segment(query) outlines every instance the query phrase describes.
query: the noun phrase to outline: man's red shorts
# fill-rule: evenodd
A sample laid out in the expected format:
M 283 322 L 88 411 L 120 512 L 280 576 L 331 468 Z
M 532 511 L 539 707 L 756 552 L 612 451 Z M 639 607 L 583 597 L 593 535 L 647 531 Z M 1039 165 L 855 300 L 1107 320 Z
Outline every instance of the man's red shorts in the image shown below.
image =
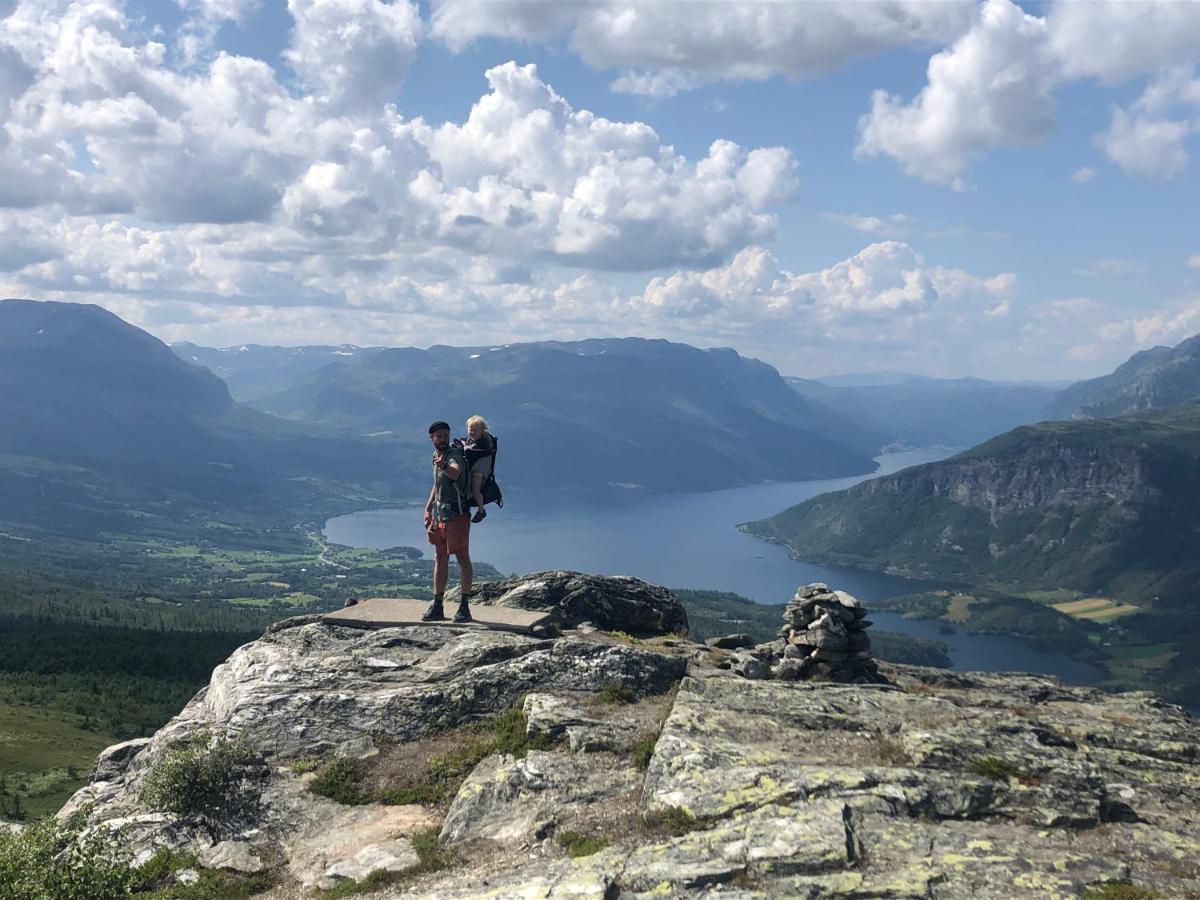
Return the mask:
M 469 533 L 471 522 L 470 514 L 464 514 L 453 518 L 445 522 L 435 522 L 427 532 L 428 542 L 439 551 L 443 551 L 449 554 L 459 554 L 469 550 Z

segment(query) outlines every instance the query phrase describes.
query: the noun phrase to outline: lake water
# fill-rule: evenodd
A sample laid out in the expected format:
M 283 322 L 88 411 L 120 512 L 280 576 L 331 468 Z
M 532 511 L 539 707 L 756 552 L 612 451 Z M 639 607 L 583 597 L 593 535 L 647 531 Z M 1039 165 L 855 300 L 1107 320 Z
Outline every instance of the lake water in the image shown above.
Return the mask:
M 576 499 L 511 491 L 504 509 L 489 508 L 488 519 L 472 528 L 472 556 L 508 573 L 520 574 L 545 569 L 568 569 L 608 575 L 628 575 L 671 587 L 732 591 L 762 603 L 786 603 L 798 585 L 820 580 L 869 602 L 922 588 L 922 584 L 886 574 L 800 562 L 789 557 L 786 550 L 737 531 L 736 524 L 766 517 L 818 494 L 846 488 L 872 475 L 837 479 L 767 484 L 711 492 L 667 494 L 619 493 Z M 1061 655 L 1039 652 L 1017 637 L 968 634 L 958 629 L 942 634 L 942 623 L 908 620 L 896 614 L 871 611 L 878 628 L 946 642 L 955 669 L 1044 672 L 1074 683 L 1092 683 L 1102 676 L 1097 669 Z M 329 541 L 344 545 L 377 548 L 405 545 L 427 548 L 420 508 L 362 511 L 328 520 L 323 533 Z M 933 448 L 882 455 L 876 475 L 950 456 L 952 449 Z

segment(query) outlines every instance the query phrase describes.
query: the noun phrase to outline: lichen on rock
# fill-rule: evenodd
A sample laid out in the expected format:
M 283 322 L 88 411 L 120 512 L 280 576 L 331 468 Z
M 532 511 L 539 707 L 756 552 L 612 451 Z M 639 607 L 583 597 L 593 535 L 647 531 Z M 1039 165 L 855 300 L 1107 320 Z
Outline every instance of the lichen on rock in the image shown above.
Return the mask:
M 385 871 L 401 879 L 375 889 L 375 897 L 921 897 L 954 898 L 1075 897 L 1107 883 L 1129 883 L 1165 897 L 1200 896 L 1199 724 L 1177 708 L 1146 694 L 1110 694 L 1035 675 L 966 673 L 881 664 L 864 683 L 783 679 L 771 667 L 799 658 L 768 649 L 708 646 L 683 639 L 633 640 L 608 635 L 626 602 L 659 631 L 683 631 L 657 588 L 647 594 L 627 580 L 542 572 L 507 584 L 494 596 L 561 608 L 563 635 L 553 639 L 445 625 L 355 630 L 317 621 L 297 621 L 235 651 L 192 702 L 152 739 L 105 751 L 89 783 L 59 815 L 85 814 L 90 828 L 114 830 L 143 859 L 161 848 L 191 851 L 203 864 L 251 871 L 269 866 L 292 895 Z M 458 739 L 504 711 L 524 742 L 519 752 L 482 750 L 468 758 L 446 793 L 421 805 L 387 806 L 367 794 L 346 806 L 310 791 L 311 759 L 342 756 L 381 772 L 410 749 Z M 255 821 L 223 821 L 143 808 L 140 787 L 157 762 L 201 732 L 251 741 L 261 765 Z M 822 585 L 797 598 L 795 628 L 846 636 L 845 654 L 865 614 Z M 458 863 L 443 869 L 418 859 L 433 833 Z M 596 852 L 574 859 L 554 836 L 588 835 Z M 765 678 L 742 677 L 727 665 L 740 654 L 764 664 Z M 608 594 L 602 605 L 579 605 L 597 591 Z M 832 647 L 813 634 L 813 651 Z

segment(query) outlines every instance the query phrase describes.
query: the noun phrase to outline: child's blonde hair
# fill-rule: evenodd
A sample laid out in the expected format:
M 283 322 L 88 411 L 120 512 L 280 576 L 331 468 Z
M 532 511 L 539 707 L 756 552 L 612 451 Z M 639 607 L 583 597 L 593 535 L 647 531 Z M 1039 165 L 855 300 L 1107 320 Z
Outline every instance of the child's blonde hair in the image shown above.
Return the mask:
M 477 425 L 481 426 L 484 432 L 488 432 L 488 424 L 485 418 L 479 415 L 473 415 L 466 421 L 466 425 L 468 432 L 473 425 Z

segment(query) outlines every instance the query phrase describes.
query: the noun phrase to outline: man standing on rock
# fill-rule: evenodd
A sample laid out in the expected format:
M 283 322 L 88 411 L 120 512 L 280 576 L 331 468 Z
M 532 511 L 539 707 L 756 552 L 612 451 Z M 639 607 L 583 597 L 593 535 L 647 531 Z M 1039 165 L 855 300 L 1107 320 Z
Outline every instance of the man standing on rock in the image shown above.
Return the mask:
M 473 569 L 469 554 L 470 509 L 470 489 L 466 458 L 460 445 L 450 443 L 450 425 L 444 421 L 436 421 L 429 426 L 429 435 L 434 447 L 433 460 L 433 485 L 425 509 L 424 520 L 429 543 L 435 547 L 434 584 L 434 600 L 422 617 L 423 621 L 444 621 L 443 600 L 449 576 L 449 556 L 454 553 L 460 569 L 461 600 L 453 619 L 454 623 L 471 621 L 468 599 L 471 593 Z

